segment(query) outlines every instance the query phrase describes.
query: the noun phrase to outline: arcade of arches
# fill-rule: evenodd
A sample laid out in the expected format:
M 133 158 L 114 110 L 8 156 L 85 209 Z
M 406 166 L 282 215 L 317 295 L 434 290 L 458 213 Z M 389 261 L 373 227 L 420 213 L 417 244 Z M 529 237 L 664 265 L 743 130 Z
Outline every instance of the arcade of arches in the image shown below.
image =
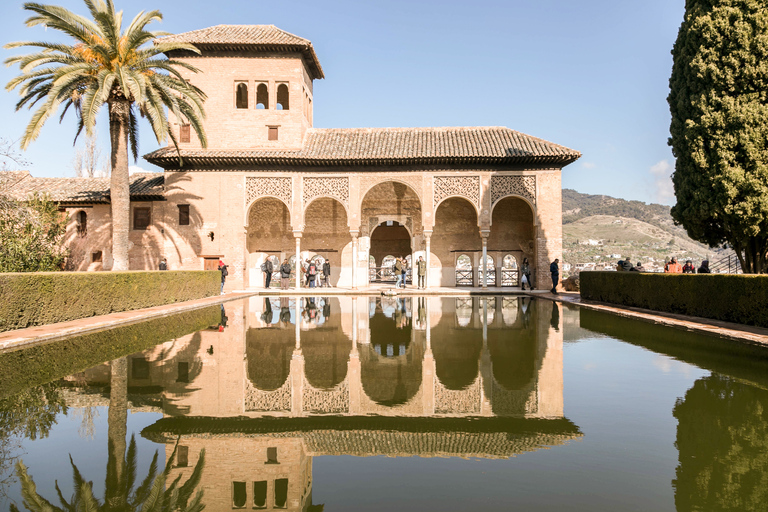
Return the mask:
M 559 172 L 533 176 L 489 173 L 482 179 L 455 178 L 453 189 L 442 184 L 442 177 L 420 173 L 416 176 L 376 176 L 317 179 L 312 194 L 307 194 L 307 178 L 297 176 L 280 181 L 285 186 L 278 194 L 267 178 L 245 178 L 251 185 L 246 215 L 245 273 L 247 286 L 264 286 L 264 273 L 259 270 L 267 257 L 276 263 L 287 259 L 294 269 L 296 261 L 317 259 L 331 263 L 331 286 L 359 288 L 367 287 L 377 274 L 372 269 L 387 269 L 393 257 L 406 258 L 410 268 L 421 257 L 428 262 L 428 286 L 520 286 L 518 271 L 524 259 L 528 260 L 538 287 L 547 286 L 549 261 L 562 256 Z M 490 188 L 501 177 L 503 184 L 527 184 L 528 188 L 518 186 Z M 298 200 L 297 184 L 303 185 L 303 196 Z M 475 183 L 479 190 L 464 189 Z M 278 286 L 278 279 L 273 278 L 271 286 Z M 299 285 L 292 279 L 291 286 Z

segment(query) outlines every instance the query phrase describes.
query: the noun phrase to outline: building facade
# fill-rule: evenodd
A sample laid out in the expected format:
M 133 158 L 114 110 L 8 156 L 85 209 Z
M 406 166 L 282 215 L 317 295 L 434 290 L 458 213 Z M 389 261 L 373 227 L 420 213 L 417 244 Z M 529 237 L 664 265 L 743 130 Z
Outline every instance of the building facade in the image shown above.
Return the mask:
M 391 278 L 390 265 L 394 257 L 428 261 L 427 286 L 519 286 L 518 269 L 524 257 L 530 261 L 538 287 L 549 287 L 548 263 L 562 255 L 561 170 L 580 156 L 579 152 L 502 127 L 317 129 L 313 127 L 313 81 L 325 77 L 311 42 L 271 26 L 223 25 L 171 36 L 166 39 L 194 44 L 201 54 L 179 52 L 169 56 L 199 68 L 199 73 L 182 70 L 183 76 L 207 94 L 205 128 L 209 146 L 203 149 L 196 134 L 183 119 L 170 119 L 180 150 L 170 146 L 144 156 L 146 160 L 163 168 L 162 198 L 150 202 L 132 201 L 131 269 L 155 269 L 160 256 L 167 258 L 170 269 L 213 268 L 221 257 L 229 266 L 228 288 L 236 289 L 263 286 L 265 278 L 259 267 L 265 260 L 299 262 L 319 257 L 332 263 L 331 285 L 360 288 Z M 90 246 L 71 259 L 70 269 L 94 269 Z M 92 219 L 98 230 L 108 232 L 107 212 Z M 68 207 L 76 233 L 77 203 Z M 103 267 L 108 268 L 109 255 L 105 253 Z

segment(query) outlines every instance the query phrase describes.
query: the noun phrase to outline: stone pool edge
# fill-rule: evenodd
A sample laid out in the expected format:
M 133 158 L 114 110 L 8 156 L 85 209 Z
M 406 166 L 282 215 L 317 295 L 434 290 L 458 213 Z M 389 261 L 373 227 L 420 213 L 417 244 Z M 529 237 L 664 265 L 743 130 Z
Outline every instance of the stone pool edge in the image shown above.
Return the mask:
M 708 335 L 765 348 L 768 348 L 768 329 L 710 319 L 674 314 L 627 306 L 619 306 L 611 304 L 581 299 L 580 294 L 573 292 L 566 292 L 558 294 L 547 293 L 531 295 L 536 297 L 566 304 L 570 304 L 587 309 L 609 313 L 625 317 Z
M 57 323 L 7 331 L 0 333 L 0 353 L 27 348 L 40 344 L 46 343 L 69 337 L 130 325 L 152 319 L 170 316 L 177 314 L 256 295 L 256 293 L 236 291 L 215 296 L 170 304 L 120 312 Z

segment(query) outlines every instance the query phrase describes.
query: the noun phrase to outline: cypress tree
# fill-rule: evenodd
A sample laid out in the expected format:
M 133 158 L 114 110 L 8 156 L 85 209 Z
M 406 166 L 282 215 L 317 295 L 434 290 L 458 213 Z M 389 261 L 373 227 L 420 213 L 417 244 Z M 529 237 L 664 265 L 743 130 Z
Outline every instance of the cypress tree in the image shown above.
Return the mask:
M 727 245 L 736 250 L 744 273 L 760 273 L 768 271 L 766 256 L 768 249 L 768 5 L 765 0 L 686 0 L 685 16 L 672 52 L 673 64 L 668 101 L 672 117 L 669 143 L 677 160 L 673 180 L 677 204 L 671 209 L 674 220 L 683 226 L 691 237 L 713 247 Z

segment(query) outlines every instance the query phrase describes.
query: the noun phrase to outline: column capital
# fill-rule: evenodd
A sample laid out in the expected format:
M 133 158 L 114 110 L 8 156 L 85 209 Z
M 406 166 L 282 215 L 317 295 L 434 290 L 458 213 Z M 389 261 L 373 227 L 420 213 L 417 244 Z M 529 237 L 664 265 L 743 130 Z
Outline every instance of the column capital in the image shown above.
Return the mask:
M 294 230 L 293 233 L 294 237 L 297 238 L 301 238 L 303 234 L 303 231 L 299 230 Z
M 353 239 L 357 239 L 359 236 L 359 230 L 350 230 L 350 235 Z
M 490 235 L 490 230 L 480 230 L 480 234 L 483 239 L 487 239 Z

